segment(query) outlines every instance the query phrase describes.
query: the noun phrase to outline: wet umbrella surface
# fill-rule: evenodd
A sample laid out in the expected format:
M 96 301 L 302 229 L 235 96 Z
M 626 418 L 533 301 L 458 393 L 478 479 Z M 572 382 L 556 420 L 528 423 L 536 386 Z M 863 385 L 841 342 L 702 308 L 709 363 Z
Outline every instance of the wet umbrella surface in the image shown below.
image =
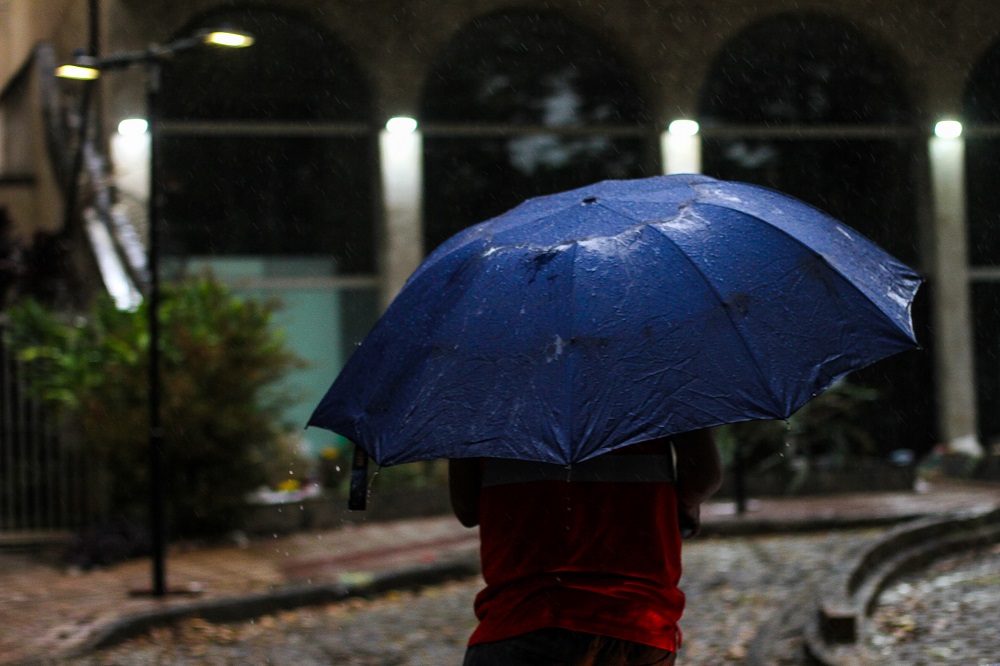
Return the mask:
M 603 182 L 572 191 L 531 199 L 502 215 L 461 232 L 444 243 L 426 259 L 350 359 L 308 423 L 338 432 L 363 447 L 382 466 L 425 459 L 485 456 L 570 464 L 643 440 L 742 420 L 785 418 L 845 374 L 916 345 L 909 311 L 920 282 L 919 276 L 852 229 L 797 199 L 757 186 L 686 175 Z

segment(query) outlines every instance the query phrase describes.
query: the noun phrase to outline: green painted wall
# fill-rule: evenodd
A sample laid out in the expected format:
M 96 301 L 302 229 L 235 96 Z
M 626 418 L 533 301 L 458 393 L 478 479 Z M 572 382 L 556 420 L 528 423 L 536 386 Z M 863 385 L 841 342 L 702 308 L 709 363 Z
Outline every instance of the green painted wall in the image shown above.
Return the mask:
M 364 281 L 336 281 L 332 263 L 326 260 L 287 258 L 230 257 L 190 260 L 183 263 L 182 272 L 189 274 L 210 273 L 240 296 L 278 300 L 280 307 L 274 316 L 274 325 L 284 333 L 289 350 L 304 360 L 307 366 L 290 374 L 278 389 L 287 392 L 293 400 L 283 417 L 293 430 L 300 428 L 307 450 L 317 457 L 326 447 L 335 446 L 345 455 L 348 441 L 325 430 L 304 427 L 315 406 L 323 396 L 354 348 L 369 330 L 377 317 L 378 295 L 375 286 Z

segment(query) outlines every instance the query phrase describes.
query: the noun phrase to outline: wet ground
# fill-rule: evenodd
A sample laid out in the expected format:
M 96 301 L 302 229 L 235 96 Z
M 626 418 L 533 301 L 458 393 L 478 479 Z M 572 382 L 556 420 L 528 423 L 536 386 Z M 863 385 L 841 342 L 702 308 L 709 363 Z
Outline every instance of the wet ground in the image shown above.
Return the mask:
M 412 593 L 396 593 L 374 600 L 358 600 L 322 607 L 301 609 L 234 625 L 212 625 L 200 620 L 192 620 L 86 657 L 58 662 L 75 666 L 167 664 L 253 664 L 434 665 L 460 664 L 466 639 L 473 627 L 472 599 L 482 582 L 470 579 Z M 686 547 L 684 585 L 690 603 L 684 619 L 685 643 L 682 653 L 684 666 L 721 666 L 747 663 L 750 652 L 764 648 L 755 642 L 759 632 L 815 578 L 881 533 L 878 529 L 827 532 L 822 534 L 722 538 L 691 541 Z M 792 632 L 767 648 L 773 651 L 768 659 L 776 666 L 800 663 L 800 645 Z
M 938 561 L 925 569 L 899 579 L 884 591 L 873 617 L 876 630 L 867 639 L 867 645 L 883 665 L 958 664 L 973 666 L 1000 666 L 1000 545 L 987 550 L 967 553 Z

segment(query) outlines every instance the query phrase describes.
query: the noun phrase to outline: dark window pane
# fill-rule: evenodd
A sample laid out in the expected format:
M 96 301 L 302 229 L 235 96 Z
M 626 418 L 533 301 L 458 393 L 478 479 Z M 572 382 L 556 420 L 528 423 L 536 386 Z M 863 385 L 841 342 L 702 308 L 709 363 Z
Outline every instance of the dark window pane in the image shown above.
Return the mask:
M 969 137 L 966 150 L 969 239 L 969 254 L 971 263 L 982 265 L 1000 265 L 1000 188 L 996 187 L 995 173 L 1000 160 L 1000 140 L 989 138 L 973 138 Z M 1000 123 L 1000 42 L 996 42 L 980 60 L 973 69 L 966 86 L 963 102 L 963 116 L 968 123 Z
M 422 118 L 428 121 L 481 122 L 559 126 L 611 123 L 636 123 L 648 120 L 644 105 L 632 81 L 632 76 L 607 48 L 602 47 L 595 37 L 558 16 L 524 12 L 504 12 L 483 17 L 474 21 L 454 38 L 436 59 L 424 91 Z
M 203 136 L 164 136 L 161 155 L 167 228 L 165 252 L 177 256 L 275 256 L 306 255 L 331 259 L 338 273 L 369 273 L 375 271 L 373 184 L 375 145 L 371 138 L 297 138 L 214 135 L 210 126 Z M 362 75 L 345 48 L 318 27 L 295 14 L 262 9 L 222 10 L 202 15 L 179 34 L 188 36 L 199 29 L 227 26 L 251 33 L 257 42 L 246 49 L 205 48 L 170 61 L 164 69 L 160 111 L 167 119 L 217 121 L 221 132 L 231 121 L 350 122 L 370 119 L 370 97 Z
M 980 123 L 1000 123 L 1000 40 L 992 45 L 976 64 L 969 76 L 963 96 L 963 116 L 966 121 Z
M 370 97 L 364 77 L 347 50 L 336 40 L 304 20 L 280 12 L 248 9 L 219 11 L 204 15 L 180 34 L 189 35 L 199 29 L 227 26 L 251 33 L 257 41 L 251 48 L 233 49 L 209 47 L 183 54 L 164 68 L 161 110 L 165 117 L 173 119 L 284 120 L 366 121 L 371 115 Z
M 967 193 L 970 263 L 981 265 L 1000 266 L 1000 190 L 997 186 L 995 173 L 1000 162 L 1000 138 L 970 137 L 966 144 Z M 974 327 L 978 422 L 979 435 L 986 443 L 1000 438 L 1000 283 L 980 283 L 972 285 L 972 315 Z M 963 98 L 963 117 L 969 123 L 1000 123 L 1000 41 L 997 41 L 977 63 L 969 77 Z
M 371 214 L 371 173 L 367 157 L 370 148 L 368 139 L 322 139 L 202 138 L 174 137 L 163 140 L 165 215 L 167 226 L 166 254 L 179 255 L 320 255 L 334 258 L 337 273 L 362 273 L 375 271 Z
M 747 29 L 728 44 L 710 68 L 700 103 L 700 118 L 709 126 L 712 122 L 745 123 L 836 123 L 840 124 L 905 122 L 909 116 L 902 86 L 886 59 L 853 28 L 825 18 L 789 15 L 763 21 Z
M 987 284 L 974 284 L 972 290 L 973 319 L 975 323 L 975 362 L 977 385 L 978 430 L 984 442 L 996 441 L 1000 436 L 1000 283 Z
M 529 197 L 565 190 L 608 178 L 627 178 L 645 175 L 642 169 L 644 142 L 640 140 L 612 139 L 602 136 L 571 137 L 550 135 L 527 135 L 508 138 L 458 139 L 437 138 L 425 141 L 425 177 L 429 187 L 425 208 L 425 243 L 428 251 L 465 227 L 504 212 Z
M 718 178 L 755 183 L 785 192 L 803 200 L 846 222 L 901 260 L 914 263 L 918 254 L 917 229 L 914 208 L 915 193 L 910 185 L 911 155 L 915 147 L 908 141 L 863 140 L 706 139 L 704 143 L 704 173 Z
M 997 186 L 996 173 L 1000 160 L 1000 140 L 988 138 L 969 138 L 966 145 L 967 187 L 969 242 L 969 259 L 972 264 L 983 265 L 1000 265 L 1000 190 Z M 1000 79 L 1000 69 L 996 74 Z

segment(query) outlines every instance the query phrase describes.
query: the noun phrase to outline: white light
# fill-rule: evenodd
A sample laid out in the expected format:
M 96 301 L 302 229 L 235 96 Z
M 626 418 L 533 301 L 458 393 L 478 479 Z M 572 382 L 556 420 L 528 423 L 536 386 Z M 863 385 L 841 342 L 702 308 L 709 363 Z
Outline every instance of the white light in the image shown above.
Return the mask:
M 411 134 L 417 129 L 417 122 L 415 119 L 408 117 L 393 117 L 386 122 L 386 130 L 391 134 Z
M 138 136 L 146 133 L 148 129 L 148 123 L 145 119 L 137 118 L 130 118 L 120 121 L 118 127 L 118 133 L 125 136 Z
M 960 137 L 963 131 L 963 127 L 961 122 L 954 120 L 943 120 L 936 123 L 934 130 L 936 136 L 943 139 L 954 139 Z
M 686 119 L 678 119 L 669 123 L 668 128 L 668 132 L 673 135 L 682 136 L 694 136 L 698 134 L 700 127 L 697 121 Z

